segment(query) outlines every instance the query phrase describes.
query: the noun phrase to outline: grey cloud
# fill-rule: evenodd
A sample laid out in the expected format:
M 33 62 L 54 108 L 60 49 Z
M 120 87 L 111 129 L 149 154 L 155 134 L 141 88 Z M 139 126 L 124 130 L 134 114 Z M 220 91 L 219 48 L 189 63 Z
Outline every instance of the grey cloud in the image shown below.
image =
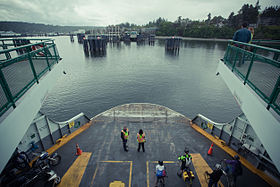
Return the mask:
M 243 4 L 248 3 L 254 5 L 257 0 L 204 0 L 154 0 L 143 0 L 139 1 L 127 0 L 57 0 L 0 0 L 0 20 L 9 21 L 22 21 L 40 23 L 59 25 L 102 25 L 117 24 L 123 22 L 127 22 L 139 24 L 145 24 L 159 17 L 164 17 L 173 22 L 178 16 L 182 16 L 184 18 L 189 18 L 193 20 L 200 20 L 207 19 L 207 15 L 209 12 L 213 15 L 211 16 L 220 15 L 226 18 L 232 12 L 238 13 L 237 12 Z M 280 5 L 280 0 L 261 0 L 260 4 L 262 8 L 273 5 Z

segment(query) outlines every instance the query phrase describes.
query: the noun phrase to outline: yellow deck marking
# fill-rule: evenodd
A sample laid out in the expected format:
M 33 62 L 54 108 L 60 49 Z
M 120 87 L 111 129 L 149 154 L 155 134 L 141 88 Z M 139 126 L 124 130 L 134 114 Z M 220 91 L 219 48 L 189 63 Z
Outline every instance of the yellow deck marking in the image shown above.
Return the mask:
M 133 162 L 131 161 L 116 161 L 110 160 L 108 161 L 99 161 L 98 163 L 92 179 L 90 187 L 91 186 L 93 186 L 93 183 L 95 179 L 99 166 L 99 164 L 100 162 L 105 163 L 130 163 L 130 167 L 129 178 L 129 185 L 127 186 L 131 187 L 132 174 Z
M 207 163 L 199 153 L 195 153 L 197 154 L 191 154 L 192 158 L 192 162 L 195 169 L 197 175 L 199 179 L 201 187 L 207 187 L 208 185 L 204 175 L 205 171 L 207 171 L 211 173 L 212 171 L 212 170 Z M 219 186 L 224 187 L 224 186 L 219 180 Z
M 132 170 L 133 164 L 131 160 L 130 165 L 130 169 L 129 182 L 129 187 L 131 187 L 131 183 L 132 175 Z
M 125 187 L 125 184 L 121 181 L 113 181 L 115 182 L 111 182 L 109 185 L 109 187 Z
M 147 187 L 149 187 L 149 161 L 146 161 L 146 165 L 147 177 Z
M 94 173 L 93 177 L 91 181 L 91 185 L 89 186 L 93 186 L 93 183 L 95 179 L 97 172 L 99 168 L 99 163 L 98 161 L 97 166 Z
M 57 186 L 62 187 L 69 187 L 67 186 L 77 187 L 79 186 L 86 168 L 89 160 L 92 154 L 92 153 L 87 152 L 83 152 L 82 155 L 78 156 L 74 163 L 72 165 L 65 174 L 62 179 L 60 184 Z
M 223 141 L 212 136 L 202 129 L 197 125 L 191 122 L 190 121 L 190 125 L 197 131 L 203 135 L 226 152 L 233 157 L 235 155 L 239 155 L 240 159 L 240 162 L 252 172 L 256 174 L 272 186 L 280 186 L 280 184 L 275 180 L 269 176 L 264 172 L 258 169 L 254 166 L 248 161 L 243 157 L 237 153 L 229 147 L 223 143 Z
M 126 163 L 127 162 L 131 163 L 133 161 L 112 161 L 108 160 L 110 161 L 101 161 L 99 162 L 110 163 Z
M 169 164 L 173 164 L 177 162 L 173 161 L 163 161 L 163 163 Z M 150 161 L 153 163 L 158 163 L 158 161 Z

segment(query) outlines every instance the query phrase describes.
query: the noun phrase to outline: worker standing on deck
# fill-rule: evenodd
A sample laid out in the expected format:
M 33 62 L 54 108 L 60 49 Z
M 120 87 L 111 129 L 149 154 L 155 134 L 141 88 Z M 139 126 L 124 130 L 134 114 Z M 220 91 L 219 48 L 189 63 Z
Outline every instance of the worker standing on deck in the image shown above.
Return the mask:
M 189 151 L 186 147 L 184 151 L 185 153 L 185 154 L 179 157 L 178 158 L 179 161 L 181 161 L 180 173 L 176 173 L 179 174 L 177 175 L 181 177 L 184 170 L 189 170 L 189 168 L 191 164 L 192 160 L 192 156 L 189 153 Z
M 138 148 L 138 151 L 139 153 L 141 146 L 144 153 L 145 152 L 144 143 L 146 142 L 145 135 L 145 134 L 141 128 L 139 131 L 139 133 L 137 133 Z
M 208 187 L 212 187 L 214 185 L 216 187 L 217 187 L 217 184 L 223 174 L 223 172 L 221 168 L 221 165 L 220 164 L 216 164 L 215 167 L 215 168 L 212 173 L 208 173 L 208 171 L 204 172 L 211 178 L 209 180 Z
M 121 132 L 121 139 L 122 137 L 124 151 L 128 152 L 128 146 L 126 145 L 129 137 L 129 131 L 127 127 L 125 125 Z
M 230 187 L 235 187 L 236 185 L 237 177 L 242 175 L 243 171 L 241 162 L 239 161 L 240 159 L 241 158 L 237 155 L 235 155 L 233 160 L 229 160 L 225 159 L 225 163 L 227 164 L 227 167 L 225 171 L 227 173 L 229 181 Z

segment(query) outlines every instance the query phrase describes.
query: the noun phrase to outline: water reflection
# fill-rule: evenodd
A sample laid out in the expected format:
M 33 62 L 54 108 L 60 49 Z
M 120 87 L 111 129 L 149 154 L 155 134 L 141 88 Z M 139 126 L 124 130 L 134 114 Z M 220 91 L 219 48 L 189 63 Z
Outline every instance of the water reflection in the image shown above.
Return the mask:
M 110 42 L 109 44 L 110 48 L 114 48 L 119 49 L 119 50 L 123 48 L 121 42 Z
M 131 41 L 123 41 L 126 46 L 131 46 Z
M 179 51 L 180 50 L 176 51 L 165 50 L 165 57 L 169 59 L 178 59 L 179 55 Z

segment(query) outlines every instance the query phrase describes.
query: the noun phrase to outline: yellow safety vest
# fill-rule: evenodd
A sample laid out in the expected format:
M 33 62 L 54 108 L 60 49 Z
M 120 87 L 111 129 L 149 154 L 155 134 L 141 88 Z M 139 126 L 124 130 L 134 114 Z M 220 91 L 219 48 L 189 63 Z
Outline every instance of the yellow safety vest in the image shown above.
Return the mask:
M 137 140 L 140 144 L 141 143 L 145 142 L 145 136 L 144 132 L 141 136 L 138 132 L 137 135 Z
M 127 128 L 126 133 L 123 129 L 122 132 L 124 135 L 124 139 L 126 139 L 126 141 L 129 137 L 128 129 Z

